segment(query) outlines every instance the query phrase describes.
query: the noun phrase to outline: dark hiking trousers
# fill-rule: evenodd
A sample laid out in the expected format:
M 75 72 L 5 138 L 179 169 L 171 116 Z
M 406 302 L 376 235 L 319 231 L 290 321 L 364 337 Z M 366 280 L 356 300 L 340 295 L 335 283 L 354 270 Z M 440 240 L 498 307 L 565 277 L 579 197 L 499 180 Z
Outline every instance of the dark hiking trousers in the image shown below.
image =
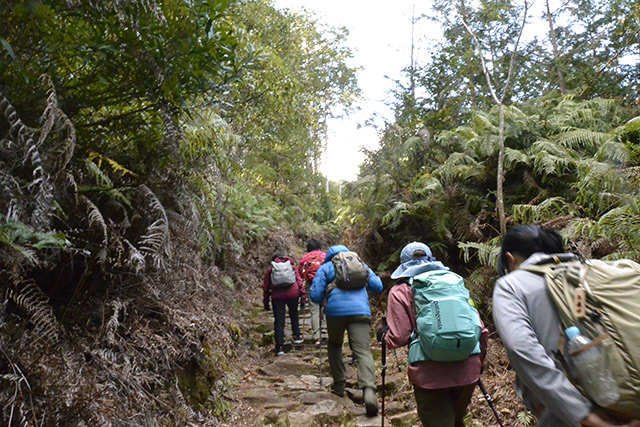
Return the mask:
M 414 394 L 416 401 L 418 414 L 424 427 L 464 427 L 464 419 L 467 407 L 471 400 L 475 386 L 475 383 L 471 385 L 437 390 L 429 390 L 414 386 Z
M 358 387 L 362 389 L 367 388 L 376 388 L 373 356 L 370 350 L 370 333 L 371 317 L 363 315 L 356 316 L 334 317 L 326 317 L 328 336 L 328 356 L 331 374 L 335 384 L 342 384 L 338 387 L 342 387 L 346 379 L 346 370 L 343 359 L 342 349 L 345 331 L 347 332 L 350 346 L 357 366 Z
M 286 309 L 288 308 L 290 320 L 291 321 L 292 333 L 294 337 L 301 337 L 300 330 L 298 312 L 298 297 L 293 298 L 282 300 L 272 300 L 273 311 L 274 315 L 274 326 L 276 350 L 282 349 L 284 342 L 284 333 Z

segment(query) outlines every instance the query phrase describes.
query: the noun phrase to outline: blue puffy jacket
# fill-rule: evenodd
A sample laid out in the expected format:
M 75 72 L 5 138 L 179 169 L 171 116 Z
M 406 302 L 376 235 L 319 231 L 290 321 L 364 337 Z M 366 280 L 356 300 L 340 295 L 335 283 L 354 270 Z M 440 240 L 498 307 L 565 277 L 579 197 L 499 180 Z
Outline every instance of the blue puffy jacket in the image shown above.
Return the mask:
M 364 315 L 371 316 L 371 312 L 369 304 L 369 295 L 367 291 L 376 294 L 382 291 L 383 287 L 381 279 L 369 268 L 370 273 L 368 283 L 365 288 L 354 290 L 344 290 L 336 288 L 329 293 L 325 308 L 326 315 L 330 317 L 340 317 L 358 315 Z M 326 295 L 327 285 L 335 280 L 335 267 L 331 260 L 333 256 L 340 252 L 348 252 L 349 250 L 345 245 L 338 245 L 330 248 L 327 252 L 324 262 L 318 270 L 310 288 L 310 296 L 312 301 L 318 304 L 322 303 Z

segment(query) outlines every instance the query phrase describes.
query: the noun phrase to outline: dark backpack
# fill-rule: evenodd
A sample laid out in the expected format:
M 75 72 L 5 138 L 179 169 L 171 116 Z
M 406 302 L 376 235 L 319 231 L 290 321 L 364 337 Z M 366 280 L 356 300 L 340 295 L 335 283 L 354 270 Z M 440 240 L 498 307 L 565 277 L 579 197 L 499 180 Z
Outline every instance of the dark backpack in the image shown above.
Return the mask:
M 352 290 L 364 288 L 367 284 L 369 279 L 369 269 L 355 252 L 339 252 L 331 258 L 335 268 L 335 286 L 344 290 Z
M 296 277 L 295 272 L 291 263 L 289 260 L 279 262 L 273 261 L 271 263 L 271 272 L 270 276 L 271 280 L 271 284 L 273 288 L 284 288 L 292 286 L 296 282 Z
M 321 252 L 316 252 L 307 258 L 302 268 L 302 278 L 307 282 L 311 282 L 314 278 L 318 269 L 322 264 L 324 260 L 323 253 Z

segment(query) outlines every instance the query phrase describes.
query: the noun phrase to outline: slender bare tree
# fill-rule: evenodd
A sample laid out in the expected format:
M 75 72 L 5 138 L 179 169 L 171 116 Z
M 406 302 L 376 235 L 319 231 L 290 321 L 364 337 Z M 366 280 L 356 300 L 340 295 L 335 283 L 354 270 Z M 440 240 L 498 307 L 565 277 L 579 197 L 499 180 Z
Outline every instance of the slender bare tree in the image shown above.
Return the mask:
M 469 23 L 469 18 L 466 6 L 464 0 L 460 0 L 459 11 L 463 25 L 471 37 L 479 56 L 490 93 L 499 109 L 499 152 L 497 174 L 496 206 L 498 213 L 500 225 L 500 231 L 502 235 L 506 235 L 506 217 L 504 205 L 504 194 L 503 190 L 504 176 L 504 161 L 505 155 L 504 132 L 504 102 L 510 88 L 514 69 L 515 60 L 519 45 L 527 19 L 529 8 L 529 2 L 525 0 L 522 19 L 519 29 L 518 35 L 511 53 L 510 62 L 506 80 L 500 93 L 495 89 L 491 75 L 487 67 L 487 63 L 479 40 Z
M 553 52 L 554 62 L 554 66 L 557 76 L 558 80 L 558 84 L 562 95 L 566 95 L 566 89 L 565 85 L 564 76 L 561 67 L 556 34 L 553 19 L 550 8 L 549 1 L 550 0 L 546 0 L 546 15 L 549 26 L 549 34 L 552 46 Z

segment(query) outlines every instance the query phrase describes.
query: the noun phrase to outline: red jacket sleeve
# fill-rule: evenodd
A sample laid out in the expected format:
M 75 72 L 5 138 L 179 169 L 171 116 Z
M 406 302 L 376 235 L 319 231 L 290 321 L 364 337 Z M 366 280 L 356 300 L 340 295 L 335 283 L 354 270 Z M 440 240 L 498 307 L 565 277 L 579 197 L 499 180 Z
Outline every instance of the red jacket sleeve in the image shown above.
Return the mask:
M 303 268 L 305 263 L 308 258 L 308 253 L 304 255 L 303 255 L 298 266 L 298 268 L 297 270 L 300 276 L 302 277 L 303 272 Z
M 411 334 L 416 326 L 411 290 L 408 285 L 403 283 L 393 286 L 389 293 L 387 305 L 387 322 L 389 329 L 385 337 L 385 342 L 390 349 L 398 348 L 409 344 L 411 340 Z

